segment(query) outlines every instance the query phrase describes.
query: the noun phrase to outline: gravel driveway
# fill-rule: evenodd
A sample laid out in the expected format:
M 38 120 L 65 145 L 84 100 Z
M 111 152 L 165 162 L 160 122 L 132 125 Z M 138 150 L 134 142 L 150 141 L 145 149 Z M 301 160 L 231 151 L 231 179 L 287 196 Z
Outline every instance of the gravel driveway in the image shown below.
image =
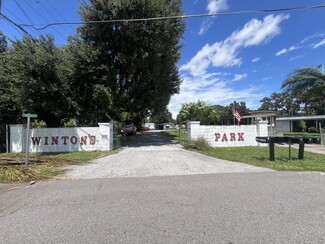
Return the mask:
M 147 132 L 141 135 L 137 135 L 135 139 L 128 143 L 128 147 L 120 153 L 95 160 L 90 164 L 84 165 L 72 166 L 70 171 L 63 178 L 78 179 L 110 178 L 121 177 L 139 177 L 162 176 L 183 175 L 208 174 L 242 172 L 269 172 L 273 170 L 248 165 L 240 163 L 222 160 L 210 157 L 182 149 L 181 146 L 174 144 L 159 132 Z

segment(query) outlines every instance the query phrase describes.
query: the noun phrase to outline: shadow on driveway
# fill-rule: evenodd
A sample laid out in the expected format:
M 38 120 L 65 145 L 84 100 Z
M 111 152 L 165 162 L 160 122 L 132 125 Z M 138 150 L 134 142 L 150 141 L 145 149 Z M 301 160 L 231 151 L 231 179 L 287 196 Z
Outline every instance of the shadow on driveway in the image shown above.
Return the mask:
M 136 147 L 153 146 L 157 146 L 170 145 L 174 144 L 169 138 L 160 131 L 148 131 L 146 132 L 140 133 L 135 136 L 128 136 L 123 139 L 126 139 L 126 146 L 129 147 Z

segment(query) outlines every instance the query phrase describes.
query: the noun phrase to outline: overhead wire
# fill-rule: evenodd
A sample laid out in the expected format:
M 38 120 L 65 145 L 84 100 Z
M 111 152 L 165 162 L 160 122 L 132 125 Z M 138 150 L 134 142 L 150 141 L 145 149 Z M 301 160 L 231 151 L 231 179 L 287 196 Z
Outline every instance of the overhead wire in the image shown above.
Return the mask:
M 60 19 L 61 17 L 63 21 L 67 21 L 63 15 L 62 15 L 60 11 L 58 11 L 58 9 L 50 2 L 52 1 L 49 1 L 47 2 L 50 7 L 51 5 L 51 7 L 58 15 L 59 17 L 60 15 Z M 64 26 L 63 28 L 68 32 L 70 31 L 67 31 L 67 28 L 66 30 Z M 40 0 L 38 3 L 41 4 Z M 54 19 L 56 19 L 55 17 Z
M 38 11 L 32 6 L 27 2 L 29 1 L 26 1 L 26 3 L 29 7 L 30 8 L 36 13 L 37 13 L 38 17 L 39 15 L 41 19 L 42 18 L 45 22 L 49 22 L 38 12 L 40 11 Z M 54 27 L 55 32 L 65 40 L 66 38 L 55 28 Z
M 27 14 L 21 6 L 17 1 L 18 0 L 15 0 L 15 2 L 16 4 L 23 14 L 32 25 L 34 25 L 33 21 L 32 20 Z M 38 30 L 33 29 L 36 31 L 37 35 L 39 35 L 42 33 Z
M 33 28 L 37 30 L 43 30 L 52 26 L 63 25 L 78 25 L 89 24 L 108 23 L 131 22 L 153 21 L 157 20 L 180 19 L 196 18 L 203 17 L 212 17 L 219 16 L 238 15 L 242 14 L 263 13 L 285 12 L 294 11 L 299 11 L 313 9 L 318 9 L 325 8 L 325 5 L 317 5 L 315 6 L 306 6 L 302 7 L 284 8 L 273 9 L 257 10 L 237 11 L 231 12 L 222 12 L 211 14 L 198 14 L 188 15 L 170 16 L 166 16 L 146 18 L 124 19 L 103 20 L 93 21 L 87 21 L 81 22 L 83 21 L 71 22 L 59 22 L 51 23 L 38 27 L 34 25 L 24 24 L 20 24 L 21 26 Z
M 13 28 L 17 31 L 19 35 L 23 36 L 23 35 L 16 25 L 14 25 L 10 22 L 8 23 L 12 26 L 14 27 Z M 4 6 L 2 7 L 5 9 L 7 9 L 5 10 L 12 14 L 9 10 L 10 9 L 8 9 Z M 3 18 L 4 19 L 2 15 L 1 14 L 0 12 L 0 18 Z
M 16 23 L 5 15 L 1 13 L 0 12 L 0 17 L 1 15 L 3 19 L 4 19 L 15 26 L 19 29 L 25 34 L 32 40 L 35 42 L 36 42 L 36 41 L 32 35 L 24 29 L 21 25 Z

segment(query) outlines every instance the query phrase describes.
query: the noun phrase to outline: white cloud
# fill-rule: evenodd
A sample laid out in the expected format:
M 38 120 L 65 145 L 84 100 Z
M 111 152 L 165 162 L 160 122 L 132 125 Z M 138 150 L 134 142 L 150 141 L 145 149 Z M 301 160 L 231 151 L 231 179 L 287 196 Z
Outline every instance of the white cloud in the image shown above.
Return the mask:
M 239 81 L 244 79 L 248 77 L 249 76 L 245 73 L 243 74 L 235 74 L 234 77 L 233 81 Z
M 228 9 L 228 7 L 227 0 L 209 0 L 208 2 L 207 9 L 209 14 L 215 14 L 219 12 L 220 11 Z
M 173 96 L 168 108 L 173 113 L 174 118 L 181 108 L 182 104 L 199 100 L 203 100 L 209 104 L 213 104 L 228 105 L 235 100 L 240 101 L 244 101 L 253 109 L 258 106 L 257 101 L 268 95 L 264 93 L 264 90 L 254 86 L 239 90 L 232 83 L 249 77 L 246 73 L 240 74 L 233 74 L 215 71 L 219 67 L 228 67 L 239 66 L 243 62 L 239 54 L 242 49 L 266 43 L 281 32 L 280 23 L 290 17 L 282 14 L 280 15 L 267 15 L 263 20 L 253 19 L 245 24 L 243 28 L 235 31 L 227 38 L 223 41 L 204 45 L 190 61 L 179 68 L 182 75 L 183 82 L 180 89 L 180 94 Z M 255 58 L 256 63 L 260 58 Z
M 266 43 L 281 32 L 281 30 L 279 26 L 281 22 L 289 18 L 289 16 L 281 14 L 282 15 L 268 15 L 263 20 L 253 19 L 245 25 L 242 29 L 234 31 L 231 36 L 220 42 L 217 42 L 211 45 L 207 44 L 186 64 L 180 67 L 180 71 L 188 71 L 194 76 L 199 76 L 204 75 L 209 67 L 225 67 L 240 66 L 242 62 L 241 58 L 238 56 L 240 49 L 258 45 Z
M 288 49 L 285 48 L 280 51 L 276 53 L 276 56 L 279 56 L 284 54 L 288 52 Z
M 262 59 L 259 57 L 257 57 L 251 60 L 253 61 L 250 62 L 256 63 L 254 62 L 258 62 Z
M 276 53 L 276 56 L 280 56 L 286 53 L 299 49 L 301 47 L 299 47 L 295 45 L 290 47 L 288 48 L 289 49 L 285 48 L 280 51 Z
M 314 49 L 322 46 L 325 45 L 325 39 L 322 40 L 313 46 Z
M 181 108 L 182 104 L 191 102 L 195 102 L 199 100 L 205 101 L 209 104 L 213 105 L 217 104 L 222 105 L 228 105 L 235 100 L 240 101 L 245 101 L 252 109 L 260 105 L 255 102 L 260 100 L 267 95 L 258 91 L 257 87 L 250 87 L 246 89 L 238 90 L 228 86 L 228 82 L 232 80 L 228 80 L 221 76 L 212 78 L 212 79 L 204 77 L 196 77 L 184 76 L 183 79 L 183 85 L 182 83 L 180 94 L 173 96 L 169 105 L 168 108 L 173 114 L 174 119 Z M 206 88 L 202 89 L 203 85 Z
M 304 57 L 303 55 L 300 55 L 293 57 L 289 59 L 290 62 Z
M 208 12 L 208 14 L 215 14 L 223 10 L 229 9 L 228 8 L 227 0 L 208 0 L 207 8 L 206 9 Z M 205 19 L 200 29 L 198 34 L 200 35 L 204 35 L 210 28 L 213 24 L 213 22 L 212 18 L 208 17 L 210 18 Z
M 262 80 L 262 81 L 266 81 L 272 78 L 270 77 L 264 77 Z

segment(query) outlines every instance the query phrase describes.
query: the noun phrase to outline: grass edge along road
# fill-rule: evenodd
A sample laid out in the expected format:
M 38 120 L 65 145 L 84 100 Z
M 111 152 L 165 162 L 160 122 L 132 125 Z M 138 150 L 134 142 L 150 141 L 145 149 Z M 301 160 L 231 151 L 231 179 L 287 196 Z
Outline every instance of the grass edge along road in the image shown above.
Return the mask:
M 86 163 L 91 160 L 103 157 L 117 153 L 121 151 L 121 149 L 111 151 L 82 151 L 78 152 L 58 153 L 30 153 L 29 163 L 28 167 L 23 164 L 17 165 L 17 164 L 24 162 L 25 153 L 18 153 L 0 154 L 0 183 L 19 182 L 23 182 L 43 180 L 50 179 L 55 177 L 66 172 L 66 166 Z
M 288 147 L 275 147 L 275 161 L 269 161 L 269 150 L 268 146 L 264 146 L 260 147 L 256 146 L 242 147 L 225 147 L 211 148 L 203 150 L 196 150 L 190 149 L 188 142 L 184 142 L 188 137 L 183 133 L 181 136 L 181 144 L 187 149 L 209 156 L 225 160 L 243 163 L 255 166 L 268 168 L 280 171 L 325 171 L 325 155 L 321 154 L 313 153 L 305 151 L 304 160 L 298 160 L 298 150 L 293 148 L 291 150 L 291 160 L 289 160 L 289 152 Z M 178 143 L 178 131 L 165 131 L 164 134 L 170 138 L 174 143 Z

